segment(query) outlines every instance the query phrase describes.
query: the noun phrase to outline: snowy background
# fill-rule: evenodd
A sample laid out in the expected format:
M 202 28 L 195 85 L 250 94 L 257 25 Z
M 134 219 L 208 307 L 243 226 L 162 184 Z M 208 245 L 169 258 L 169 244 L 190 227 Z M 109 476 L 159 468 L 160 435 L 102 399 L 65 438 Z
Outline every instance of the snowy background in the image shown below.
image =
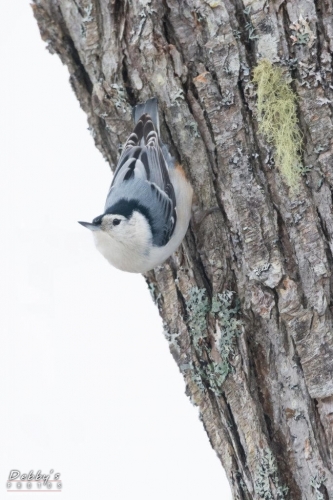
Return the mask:
M 76 220 L 90 220 L 101 213 L 111 178 L 109 167 L 95 147 L 85 117 L 68 83 L 68 72 L 57 57 L 49 54 L 41 40 L 29 3 L 25 0 L 6 2 L 1 11 L 0 47 L 2 67 L 1 93 L 0 202 L 1 231 L 0 262 L 1 333 L 0 376 L 0 498 L 7 498 L 6 483 L 10 469 L 60 472 L 63 483 L 62 498 L 70 500 L 126 500 L 140 498 L 147 500 L 219 498 L 229 500 L 231 496 L 222 468 L 209 443 L 195 409 L 184 394 L 184 382 L 169 352 L 158 313 L 152 301 L 143 277 L 114 270 L 94 248 L 91 234 L 78 224 Z M 38 498 L 48 498 L 47 493 L 39 493 Z

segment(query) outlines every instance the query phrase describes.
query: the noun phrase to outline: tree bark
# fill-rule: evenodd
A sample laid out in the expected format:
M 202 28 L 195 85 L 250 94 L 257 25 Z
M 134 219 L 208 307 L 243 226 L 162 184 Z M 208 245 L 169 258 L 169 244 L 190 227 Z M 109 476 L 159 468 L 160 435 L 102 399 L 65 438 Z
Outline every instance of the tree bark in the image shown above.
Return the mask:
M 200 408 L 201 418 L 212 445 L 226 470 L 235 499 L 333 499 L 333 391 L 332 284 L 333 234 L 332 203 L 333 179 L 332 108 L 333 0 L 34 0 L 33 9 L 41 34 L 51 53 L 57 53 L 69 69 L 71 85 L 87 117 L 96 145 L 113 169 L 116 164 L 120 149 L 131 129 L 131 106 L 152 96 L 158 96 L 164 142 L 171 145 L 172 153 L 183 165 L 195 191 L 194 213 L 183 247 L 165 264 L 146 276 L 164 321 L 171 352 L 184 376 L 189 397 Z M 291 87 L 296 94 L 299 124 L 303 137 L 302 165 L 306 168 L 297 192 L 290 190 L 275 161 L 275 149 L 258 130 L 258 120 L 256 88 L 252 81 L 252 71 L 264 57 L 292 77 Z

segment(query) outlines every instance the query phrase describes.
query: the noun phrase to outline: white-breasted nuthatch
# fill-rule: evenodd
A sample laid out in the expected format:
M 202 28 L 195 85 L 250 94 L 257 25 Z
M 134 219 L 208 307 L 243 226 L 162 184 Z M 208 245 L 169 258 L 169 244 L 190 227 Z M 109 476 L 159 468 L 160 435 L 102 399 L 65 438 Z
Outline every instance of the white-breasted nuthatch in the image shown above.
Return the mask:
M 191 216 L 192 188 L 186 178 L 182 167 L 174 161 L 169 152 L 167 146 L 162 143 L 160 136 L 157 99 L 153 98 L 133 108 L 135 127 L 125 145 L 117 166 L 106 201 L 104 213 L 94 219 L 92 223 L 80 222 L 83 226 L 92 230 L 96 247 L 113 266 L 123 271 L 144 273 L 163 263 L 180 245 L 186 233 Z

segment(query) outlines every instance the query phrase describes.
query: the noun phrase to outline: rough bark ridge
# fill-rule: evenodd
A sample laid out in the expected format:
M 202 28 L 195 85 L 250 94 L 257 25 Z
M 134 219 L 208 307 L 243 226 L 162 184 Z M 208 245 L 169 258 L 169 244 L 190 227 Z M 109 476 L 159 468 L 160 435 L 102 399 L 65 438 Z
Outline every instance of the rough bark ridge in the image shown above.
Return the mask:
M 182 249 L 162 267 L 149 274 L 148 281 L 163 318 L 172 353 L 184 376 L 191 400 L 200 407 L 202 420 L 212 445 L 226 470 L 235 499 L 333 499 L 333 474 L 332 279 L 333 233 L 332 204 L 333 179 L 332 108 L 333 0 L 35 0 L 33 8 L 42 35 L 51 53 L 57 53 L 69 69 L 71 85 L 88 117 L 90 128 L 97 146 L 113 168 L 117 160 L 119 144 L 123 143 L 131 127 L 131 105 L 154 95 L 159 97 L 163 136 L 175 156 L 184 166 L 196 193 L 193 219 Z M 263 56 L 292 76 L 292 87 L 298 95 L 299 120 L 304 139 L 303 164 L 307 169 L 297 195 L 289 191 L 274 162 L 274 150 L 258 132 L 255 89 L 251 82 L 251 71 Z

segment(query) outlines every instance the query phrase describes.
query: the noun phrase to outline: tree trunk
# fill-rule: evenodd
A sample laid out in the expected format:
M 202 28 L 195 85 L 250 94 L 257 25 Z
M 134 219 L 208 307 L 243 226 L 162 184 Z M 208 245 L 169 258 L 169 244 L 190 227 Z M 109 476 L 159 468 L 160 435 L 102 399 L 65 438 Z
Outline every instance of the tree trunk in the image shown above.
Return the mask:
M 131 106 L 152 96 L 158 96 L 164 143 L 171 144 L 172 154 L 183 164 L 195 192 L 192 222 L 182 247 L 166 264 L 149 273 L 147 279 L 164 321 L 171 352 L 184 376 L 189 397 L 200 408 L 201 418 L 212 445 L 226 470 L 235 499 L 333 499 L 333 397 L 332 280 L 333 236 L 332 201 L 333 181 L 332 106 L 333 0 L 72 0 L 35 0 L 33 8 L 41 33 L 51 53 L 57 53 L 69 69 L 71 84 L 88 119 L 96 145 L 113 169 L 119 155 L 119 148 L 131 130 Z M 277 159 L 277 143 L 267 138 L 259 127 L 263 117 L 258 110 L 257 88 L 252 79 L 253 72 L 264 58 L 283 71 L 282 78 L 297 97 L 297 117 L 303 140 L 301 176 L 296 189 L 288 186 L 288 178 L 281 173 Z

